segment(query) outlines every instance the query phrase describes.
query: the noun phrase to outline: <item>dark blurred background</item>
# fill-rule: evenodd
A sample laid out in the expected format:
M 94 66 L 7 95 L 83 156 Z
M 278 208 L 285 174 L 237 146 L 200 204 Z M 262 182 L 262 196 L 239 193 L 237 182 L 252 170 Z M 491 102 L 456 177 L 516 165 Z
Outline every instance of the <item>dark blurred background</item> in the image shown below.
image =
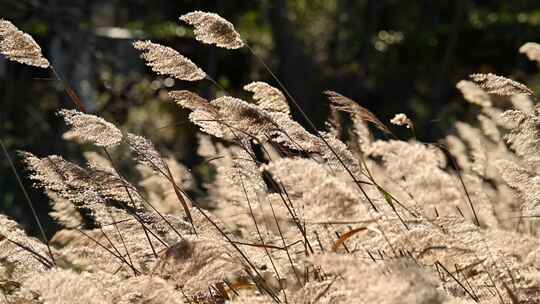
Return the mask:
M 432 141 L 452 131 L 453 122 L 471 118 L 475 111 L 461 100 L 454 83 L 474 72 L 492 72 L 524 82 L 536 91 L 540 89 L 538 68 L 517 51 L 527 41 L 540 42 L 540 0 L 427 0 L 417 1 L 377 0 L 263 0 L 236 1 L 218 0 L 151 0 L 0 0 L 0 17 L 11 21 L 22 30 L 31 34 L 42 47 L 45 55 L 60 74 L 78 94 L 91 112 L 96 113 L 132 132 L 146 136 L 190 166 L 196 166 L 194 127 L 186 119 L 186 113 L 178 110 L 166 97 L 167 90 L 185 88 L 210 98 L 217 93 L 208 82 L 186 83 L 154 75 L 146 68 L 131 45 L 134 39 L 149 39 L 172 47 L 193 60 L 232 94 L 245 97 L 241 87 L 253 80 L 263 80 L 275 84 L 254 57 L 244 49 L 229 52 L 193 41 L 191 29 L 178 22 L 179 15 L 195 10 L 216 12 L 233 23 L 246 41 L 273 69 L 308 113 L 321 128 L 328 108 L 320 92 L 332 89 L 356 100 L 386 122 L 396 113 L 403 112 L 414 120 L 418 137 L 424 141 Z M 61 140 L 65 128 L 54 112 L 60 107 L 74 107 L 56 80 L 46 71 L 9 62 L 0 56 L 0 136 L 7 145 L 12 157 L 17 161 L 16 150 L 26 150 L 38 155 L 60 154 L 71 160 L 81 160 L 81 147 Z M 16 218 L 32 231 L 35 226 L 15 178 L 3 154 L 0 158 L 0 211 Z M 50 235 L 56 227 L 46 216 L 48 208 L 47 199 L 40 191 L 32 190 L 30 181 L 23 179 Z

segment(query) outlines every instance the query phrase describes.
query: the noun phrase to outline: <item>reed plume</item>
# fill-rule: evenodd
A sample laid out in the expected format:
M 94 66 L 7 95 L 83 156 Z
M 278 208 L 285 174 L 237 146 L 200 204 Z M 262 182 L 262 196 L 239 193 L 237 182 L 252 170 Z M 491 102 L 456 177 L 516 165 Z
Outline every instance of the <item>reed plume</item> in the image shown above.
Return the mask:
M 471 74 L 470 77 L 474 83 L 476 83 L 480 88 L 484 89 L 487 93 L 496 95 L 505 96 L 511 96 L 519 94 L 534 95 L 534 93 L 525 85 L 513 80 L 500 76 L 490 73 L 486 74 L 482 74 Z
M 137 41 L 132 45 L 139 50 L 143 52 L 141 56 L 147 63 L 147 65 L 151 67 L 153 71 L 161 75 L 168 75 L 176 78 L 180 80 L 191 81 L 196 81 L 204 79 L 206 77 L 206 73 L 190 60 L 173 49 L 150 41 Z
M 448 146 L 416 140 L 378 139 L 369 132 L 368 122 L 389 136 L 391 132 L 374 114 L 351 99 L 332 91 L 324 92 L 336 117 L 339 110 L 351 117 L 352 131 L 342 130 L 347 124 L 334 123 L 326 130 L 309 132 L 292 118 L 288 102 L 296 102 L 282 85 L 283 92 L 264 82 L 252 82 L 243 88 L 252 94 L 253 103 L 229 95 L 208 100 L 186 89 L 168 93 L 176 104 L 191 111 L 189 119 L 209 136 L 201 136 L 197 153 L 204 161 L 193 172 L 170 155 L 161 154 L 148 138 L 125 132 L 100 117 L 71 110 L 58 111 L 70 128 L 64 138 L 100 147 L 107 159 L 96 152 L 85 153 L 86 163 L 80 165 L 55 155 L 38 157 L 26 152 L 20 153 L 30 179 L 50 197 L 51 217 L 63 227 L 52 238 L 53 249 L 29 236 L 12 221 L 0 214 L 0 291 L 6 303 L 68 303 L 72 302 L 113 303 L 343 303 L 535 303 L 540 296 L 540 266 L 536 257 L 540 254 L 539 225 L 534 221 L 540 213 L 540 118 L 532 90 L 518 82 L 491 74 L 473 74 L 470 81 L 461 81 L 456 85 L 468 102 L 481 106 L 477 123 L 456 122 L 453 133 L 445 138 Z M 133 43 L 155 72 L 191 81 L 210 78 L 191 61 L 170 48 L 146 40 Z M 205 43 L 233 49 L 245 46 L 234 26 L 214 13 L 193 12 L 180 18 L 195 27 L 195 38 Z M 25 43 L 21 48 L 33 47 L 32 60 L 8 53 L 11 60 L 45 66 L 38 45 L 3 20 L 2 44 L 18 34 Z M 389 122 L 415 130 L 412 121 L 402 112 Z M 537 45 L 527 44 L 520 50 L 532 59 L 536 58 Z M 133 153 L 125 153 L 122 143 L 127 144 Z M 111 155 L 107 149 L 118 146 Z
M 217 113 L 217 108 L 207 100 L 203 98 L 195 93 L 184 90 L 179 91 L 173 91 L 169 92 L 169 96 L 181 107 L 194 111 L 198 110 L 202 110 L 209 113 Z
M 100 147 L 112 147 L 118 144 L 122 139 L 122 133 L 116 126 L 95 115 L 87 114 L 74 110 L 63 109 L 58 112 L 59 115 L 63 117 L 67 125 L 72 128 L 65 135 L 65 137 L 72 139 L 81 143 L 90 143 Z
M 528 42 L 526 43 L 520 47 L 519 52 L 525 54 L 529 60 L 535 61 L 540 64 L 540 44 L 532 42 Z
M 324 93 L 332 104 L 337 110 L 343 111 L 359 117 L 361 119 L 374 125 L 378 129 L 387 134 L 392 134 L 392 132 L 387 128 L 385 124 L 380 121 L 374 114 L 354 101 L 336 92 L 332 91 L 325 91 Z
M 491 100 L 489 96 L 483 89 L 478 86 L 473 82 L 464 80 L 462 80 L 457 83 L 456 88 L 460 90 L 464 98 L 471 103 L 478 105 L 482 107 L 491 107 L 492 105 Z
M 197 40 L 207 44 L 214 44 L 219 47 L 230 49 L 236 49 L 244 47 L 244 43 L 232 24 L 217 14 L 198 11 L 195 11 L 181 16 L 179 19 L 195 27 L 194 33 Z
M 413 123 L 412 122 L 406 115 L 402 113 L 397 113 L 390 121 L 391 123 L 398 126 L 406 126 L 404 127 L 409 128 L 413 127 Z
M 272 112 L 281 112 L 286 114 L 290 114 L 290 109 L 286 98 L 282 92 L 278 89 L 264 82 L 258 81 L 244 86 L 244 90 L 254 93 L 253 98 L 257 103 L 260 108 Z
M 3 54 L 7 59 L 24 64 L 41 68 L 48 68 L 50 65 L 48 60 L 43 55 L 40 47 L 30 35 L 21 31 L 9 21 L 0 19 L 0 54 Z

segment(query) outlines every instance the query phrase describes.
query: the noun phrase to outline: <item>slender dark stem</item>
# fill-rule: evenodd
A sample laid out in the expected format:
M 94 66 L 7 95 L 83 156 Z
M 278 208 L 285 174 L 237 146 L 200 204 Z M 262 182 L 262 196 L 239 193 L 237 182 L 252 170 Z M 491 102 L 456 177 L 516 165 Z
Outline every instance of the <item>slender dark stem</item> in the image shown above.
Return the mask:
M 97 241 L 97 240 L 93 238 L 82 230 L 78 229 L 76 229 L 77 231 L 88 238 L 92 241 L 97 245 L 105 250 L 111 254 L 130 267 L 136 275 L 140 273 L 136 268 L 127 261 L 123 257 L 116 254 L 111 250 L 102 244 Z
M 109 244 L 114 250 L 117 254 L 118 256 L 122 256 L 121 252 L 118 249 L 114 244 L 112 241 L 105 232 L 102 227 L 99 227 L 100 230 L 103 236 L 107 241 Z M 133 264 L 131 260 L 131 266 Z
M 284 92 L 289 98 L 291 100 L 295 107 L 306 121 L 315 133 L 323 142 L 327 146 L 331 152 L 346 171 L 351 177 L 363 195 L 375 211 L 378 212 L 377 208 L 365 190 L 361 185 L 361 184 L 356 182 L 356 177 L 333 148 L 319 131 L 313 122 L 305 112 L 296 100 L 279 79 L 271 70 L 267 64 L 256 54 L 250 46 L 246 43 L 245 45 L 249 50 L 257 59 L 264 67 L 272 77 L 279 85 Z
M 133 205 L 134 210 L 133 215 L 141 225 L 146 237 L 149 244 L 151 248 L 155 258 L 157 258 L 157 254 L 147 232 L 147 228 L 144 223 L 142 219 L 137 213 L 135 209 L 136 209 L 136 206 L 131 194 L 127 186 L 125 181 L 120 172 L 116 167 L 111 156 L 106 148 L 103 148 L 104 151 L 107 157 L 116 173 L 117 174 L 122 178 L 124 188 L 130 200 Z M 114 223 L 114 218 L 113 221 Z
M 249 259 L 246 255 L 224 231 L 215 223 L 215 221 L 210 218 L 201 208 L 196 205 L 194 206 L 205 218 L 227 241 L 227 242 L 231 244 L 253 270 L 257 275 L 260 279 L 264 280 L 262 276 L 256 267 Z M 280 303 L 279 299 L 268 287 L 264 286 L 265 291 L 277 302 Z M 249 270 L 247 273 L 249 274 Z
M 476 296 L 471 293 L 453 274 L 441 263 L 438 261 L 436 261 L 435 265 L 439 267 L 445 271 L 463 290 L 476 302 L 479 302 Z
M 245 197 L 247 201 L 251 217 L 253 221 L 258 235 L 260 240 L 263 245 L 266 245 L 263 237 L 259 228 L 259 226 L 256 220 L 250 200 L 241 175 L 239 174 L 242 187 Z M 284 297 L 285 303 L 288 303 L 288 301 L 285 289 L 279 273 L 271 255 L 267 247 L 264 247 L 265 252 L 269 259 L 275 273 L 281 289 L 283 293 Z M 292 264 L 293 268 L 294 270 L 294 264 L 293 266 Z M 285 248 L 286 250 L 286 245 Z
M 283 233 L 276 216 L 275 211 L 273 207 L 271 202 L 269 200 L 269 205 L 272 211 L 272 214 L 274 219 L 281 239 L 286 252 L 286 254 L 290 263 L 298 283 L 302 286 L 301 280 L 300 282 L 299 276 L 293 262 L 292 258 L 288 249 L 286 243 Z
M 162 158 L 160 160 L 164 168 L 168 171 L 165 172 L 156 164 L 142 152 L 138 151 L 136 152 L 147 161 L 155 171 L 164 176 L 171 184 L 176 195 L 182 206 L 196 235 L 196 230 L 194 225 L 193 220 L 186 202 L 182 195 L 188 197 L 184 190 L 181 189 L 176 183 L 169 168 Z M 153 205 L 141 196 L 140 196 L 172 229 L 179 237 L 183 238 L 182 234 L 156 209 Z M 136 149 L 128 141 L 128 145 L 134 150 Z
M 479 227 L 480 227 L 480 222 L 473 204 L 471 199 L 467 188 L 465 184 L 460 171 L 461 171 L 457 163 L 454 158 L 450 153 L 448 149 L 443 145 L 439 144 L 435 146 L 437 146 L 447 155 L 450 160 L 451 164 L 457 175 L 462 187 L 463 188 L 467 198 L 468 203 L 472 211 L 475 220 L 475 224 Z
M 315 297 L 312 303 L 314 304 L 318 302 L 330 289 L 332 286 L 336 281 L 338 277 L 336 277 Z
M 48 259 L 31 248 L 16 241 L 6 238 L 6 240 L 27 251 L 31 253 L 35 259 L 39 261 L 41 263 L 47 268 L 51 268 L 54 266 L 53 265 Z
M 115 224 L 114 227 L 118 234 L 123 246 L 125 250 L 130 263 L 133 265 L 133 262 L 130 255 L 129 250 L 127 246 L 120 230 L 119 229 L 117 224 Z M 114 224 L 116 222 L 111 211 L 108 208 L 107 211 L 109 214 Z M 149 241 L 151 244 L 150 240 Z M 153 250 L 153 245 L 152 248 Z M 155 250 L 154 253 L 155 255 Z
M 39 218 L 32 202 L 29 195 L 24 186 L 15 166 L 4 143 L 2 139 L 0 139 L 0 145 L 6 158 L 7 159 L 13 173 L 14 174 L 21 189 L 28 205 L 38 226 L 41 235 L 44 242 L 46 246 L 51 259 L 54 265 L 56 265 L 55 259 L 50 246 L 43 227 Z
M 64 89 L 66 93 L 74 104 L 77 106 L 78 110 L 84 113 L 86 112 L 86 108 L 81 100 L 75 92 L 65 80 L 61 78 L 59 74 L 56 70 L 52 65 L 50 65 L 50 69 L 53 73 L 59 82 L 61 82 Z

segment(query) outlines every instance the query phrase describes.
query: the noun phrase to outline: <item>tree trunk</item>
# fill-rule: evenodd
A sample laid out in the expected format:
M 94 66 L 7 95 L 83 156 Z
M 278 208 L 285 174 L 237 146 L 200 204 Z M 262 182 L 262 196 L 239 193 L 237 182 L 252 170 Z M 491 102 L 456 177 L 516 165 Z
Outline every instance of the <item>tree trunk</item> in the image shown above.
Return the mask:
M 316 124 L 320 126 L 325 115 L 324 109 L 321 105 L 321 88 L 317 84 L 317 80 L 315 68 L 311 59 L 307 56 L 299 39 L 296 37 L 294 28 L 287 16 L 287 5 L 286 0 L 274 0 L 269 12 L 273 38 L 275 45 L 275 50 L 279 59 L 277 75 L 291 94 L 307 114 Z M 298 115 L 294 116 L 305 126 L 305 121 Z M 291 107 L 294 115 L 294 107 Z

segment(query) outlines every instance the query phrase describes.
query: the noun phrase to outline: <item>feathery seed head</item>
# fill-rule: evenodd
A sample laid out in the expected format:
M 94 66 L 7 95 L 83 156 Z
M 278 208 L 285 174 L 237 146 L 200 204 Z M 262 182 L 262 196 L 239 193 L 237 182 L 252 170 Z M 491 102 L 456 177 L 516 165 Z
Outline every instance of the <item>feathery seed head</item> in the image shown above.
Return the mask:
M 195 81 L 203 79 L 207 76 L 204 71 L 198 67 L 189 59 L 179 53 L 175 50 L 169 47 L 147 41 L 137 41 L 133 44 L 136 49 L 143 51 L 141 56 L 147 63 L 147 65 L 151 67 L 153 71 L 161 75 L 169 75 L 181 80 L 190 81 Z
M 407 128 L 411 128 L 413 125 L 412 121 L 404 114 L 402 113 L 398 113 L 400 114 L 397 114 L 389 121 L 393 124 L 399 126 L 404 126 Z
M 530 60 L 535 61 L 540 64 L 540 44 L 531 42 L 527 42 L 522 46 L 520 47 L 519 52 L 525 54 L 528 58 Z
M 9 21 L 0 19 L 0 54 L 3 54 L 7 59 L 24 64 L 42 68 L 48 68 L 50 65 L 47 59 L 43 57 L 40 47 L 30 35 L 21 31 Z
M 199 11 L 195 11 L 179 17 L 181 18 L 179 19 L 195 27 L 194 33 L 197 40 L 207 44 L 214 44 L 219 47 L 230 49 L 236 49 L 244 47 L 244 43 L 232 24 L 220 16 L 214 13 L 208 13 Z
M 265 136 L 278 129 L 279 128 L 267 113 L 261 110 L 256 106 L 249 104 L 243 100 L 229 96 L 226 96 L 215 99 L 211 103 L 219 108 L 219 120 L 229 132 L 244 134 L 257 137 L 260 141 L 265 141 Z
M 519 94 L 534 95 L 534 93 L 526 86 L 520 83 L 507 78 L 490 73 L 486 74 L 471 74 L 470 77 L 474 83 L 476 83 L 479 87 L 483 89 L 489 94 L 504 96 L 511 96 Z
M 125 187 L 132 189 L 133 187 L 120 177 L 113 173 L 103 169 L 90 167 L 85 169 L 58 156 L 54 155 L 42 158 L 36 157 L 30 153 L 22 152 L 21 157 L 27 169 L 31 172 L 30 177 L 35 183 L 35 185 L 44 188 L 48 193 L 56 194 L 60 199 L 64 199 L 69 201 L 79 208 L 91 211 L 91 214 L 97 222 L 102 221 L 108 221 L 110 217 L 105 203 L 108 201 L 125 202 L 130 202 L 130 199 L 126 193 Z
M 114 125 L 97 116 L 83 113 L 75 110 L 71 110 L 63 109 L 58 112 L 59 115 L 63 117 L 67 125 L 71 127 L 71 128 L 67 134 L 68 137 L 84 143 L 89 143 L 101 147 L 112 147 L 118 144 L 122 139 L 122 132 Z
M 331 103 L 336 109 L 341 111 L 350 113 L 351 115 L 356 116 L 367 122 L 371 123 L 377 128 L 388 135 L 393 133 L 371 112 L 354 101 L 336 92 L 332 91 L 325 91 L 324 93 L 327 97 Z
M 163 160 L 161 156 L 150 141 L 144 137 L 128 133 L 126 139 L 130 147 L 134 154 L 136 160 L 141 163 L 151 168 L 157 172 L 166 173 L 167 169 Z
M 457 83 L 456 87 L 460 90 L 466 100 L 471 103 L 476 104 L 482 107 L 491 107 L 492 105 L 491 100 L 488 94 L 484 90 L 477 86 L 474 82 L 462 80 Z
M 281 112 L 289 115 L 290 110 L 286 99 L 282 92 L 278 89 L 264 82 L 258 81 L 244 86 L 244 90 L 254 93 L 253 99 L 257 101 L 259 107 L 265 110 L 272 112 Z
M 502 118 L 507 124 L 511 132 L 505 135 L 505 140 L 512 148 L 515 154 L 522 157 L 529 165 L 540 166 L 540 156 L 538 156 L 538 151 L 540 148 L 540 118 L 536 112 L 528 113 L 516 110 L 507 110 L 502 114 Z
M 514 108 L 521 111 L 526 112 L 532 112 L 534 108 L 534 103 L 531 97 L 527 95 L 521 94 L 517 95 L 512 96 L 510 100 Z
M 195 93 L 185 90 L 181 90 L 177 91 L 170 91 L 169 95 L 178 105 L 184 108 L 194 111 L 199 110 L 203 110 L 210 113 L 217 113 L 217 110 L 209 101 Z

